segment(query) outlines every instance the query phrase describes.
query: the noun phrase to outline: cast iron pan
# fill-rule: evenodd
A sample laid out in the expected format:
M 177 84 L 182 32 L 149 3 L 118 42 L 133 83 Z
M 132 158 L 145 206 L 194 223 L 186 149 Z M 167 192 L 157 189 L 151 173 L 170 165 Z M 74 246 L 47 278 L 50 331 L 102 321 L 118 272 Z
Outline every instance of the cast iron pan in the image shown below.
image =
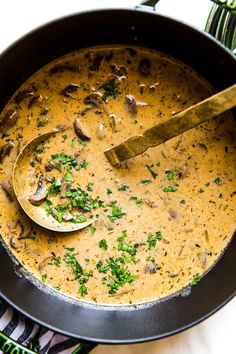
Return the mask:
M 26 278 L 17 276 L 11 259 L 2 247 L 0 249 L 0 268 L 1 272 L 0 295 L 18 310 L 35 321 L 55 331 L 84 340 L 99 343 L 130 343 L 146 341 L 161 338 L 181 331 L 201 321 L 216 311 L 231 299 L 236 294 L 236 238 L 234 238 L 222 257 L 217 263 L 191 292 L 188 296 L 178 296 L 159 302 L 154 302 L 136 307 L 87 305 L 81 302 L 73 303 L 66 298 L 61 298 L 45 292 Z M 84 47 L 103 44 L 120 43 L 130 45 L 138 45 L 155 49 L 168 53 L 190 65 L 207 78 L 218 91 L 236 82 L 235 59 L 231 53 L 208 35 L 200 32 L 180 22 L 158 15 L 151 10 L 147 10 L 141 7 L 133 9 L 98 10 L 81 13 L 52 22 L 32 32 L 17 42 L 0 56 L 0 108 L 2 108 L 16 88 L 36 70 L 49 61 L 67 52 Z

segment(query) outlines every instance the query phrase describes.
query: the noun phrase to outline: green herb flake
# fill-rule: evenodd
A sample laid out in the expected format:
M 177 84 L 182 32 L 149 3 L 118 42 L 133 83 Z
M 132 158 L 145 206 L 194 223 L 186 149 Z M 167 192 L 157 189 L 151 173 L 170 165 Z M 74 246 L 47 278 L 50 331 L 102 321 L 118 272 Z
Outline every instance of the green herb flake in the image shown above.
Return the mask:
M 71 149 L 73 150 L 75 146 L 76 140 L 76 138 L 73 138 L 71 142 Z
M 47 274 L 45 274 L 41 276 L 41 280 L 44 284 L 47 278 Z
M 50 200 L 46 200 L 43 205 L 46 212 L 46 214 L 48 217 L 51 213 L 51 209 L 52 203 Z
M 140 184 L 147 185 L 152 183 L 152 180 L 148 179 L 143 179 L 145 180 L 141 180 L 140 183 Z
M 222 178 L 218 177 L 214 179 L 213 182 L 214 183 L 218 185 L 221 185 L 222 183 L 221 179 Z
M 153 169 L 154 165 L 152 164 L 150 165 L 146 164 L 146 166 L 149 171 L 154 179 L 156 179 L 156 177 L 158 176 L 158 172 L 157 174 Z
M 113 193 L 111 189 L 107 188 L 106 192 L 107 192 L 108 195 Z
M 177 175 L 179 174 L 177 169 L 173 169 L 169 170 L 166 170 L 165 173 L 166 176 L 168 181 L 169 181 L 173 180 L 175 176 L 179 176 Z
M 74 252 L 75 250 L 75 248 L 71 247 L 64 247 L 64 249 L 69 251 L 70 252 Z
M 64 177 L 64 180 L 69 183 L 73 183 L 74 181 L 72 174 L 68 172 Z
M 190 283 L 191 286 L 193 286 L 197 284 L 201 279 L 201 277 L 199 273 L 196 273 L 196 274 L 193 279 Z
M 129 189 L 129 186 L 125 184 L 121 184 L 118 188 L 119 191 L 127 191 L 125 190 Z
M 96 231 L 97 230 L 95 226 L 91 226 L 90 230 L 91 232 L 92 237 L 95 233 Z
M 163 191 L 168 193 L 171 192 L 176 192 L 178 190 L 179 186 L 178 184 L 174 184 L 176 185 L 168 186 L 163 188 Z
M 112 205 L 112 210 L 111 215 L 108 215 L 109 220 L 113 222 L 118 219 L 122 218 L 125 214 L 126 213 L 122 212 L 122 208 L 115 202 L 113 202 Z
M 61 191 L 61 180 L 58 178 L 54 178 L 52 185 L 47 189 L 48 195 L 53 196 L 57 196 Z
M 115 82 L 116 80 L 116 78 L 114 77 L 108 81 L 101 86 L 104 90 L 105 91 L 102 97 L 102 100 L 104 101 L 108 100 L 106 99 L 111 96 L 111 97 L 115 98 L 119 95 L 119 91 L 117 83 Z
M 56 257 L 55 257 L 52 263 L 54 266 L 59 267 L 60 267 L 61 263 L 61 258 L 62 257 L 58 256 Z
M 64 141 L 69 137 L 65 134 L 63 136 L 62 134 L 62 138 L 64 139 Z
M 199 188 L 198 191 L 198 193 L 203 193 L 204 191 L 204 189 L 203 188 Z
M 147 241 L 149 250 L 155 247 L 158 239 L 158 241 L 162 240 L 162 236 L 160 231 L 157 231 L 154 235 L 150 234 L 149 233 Z
M 105 239 L 103 239 L 99 241 L 99 248 L 100 248 L 105 251 L 109 248 L 108 247 L 107 243 Z
M 180 204 L 186 204 L 185 198 L 184 200 L 183 198 L 180 202 Z
M 141 200 L 136 197 L 133 196 L 128 199 L 130 200 L 134 200 L 136 205 L 138 206 L 142 206 L 144 204 L 142 200 Z

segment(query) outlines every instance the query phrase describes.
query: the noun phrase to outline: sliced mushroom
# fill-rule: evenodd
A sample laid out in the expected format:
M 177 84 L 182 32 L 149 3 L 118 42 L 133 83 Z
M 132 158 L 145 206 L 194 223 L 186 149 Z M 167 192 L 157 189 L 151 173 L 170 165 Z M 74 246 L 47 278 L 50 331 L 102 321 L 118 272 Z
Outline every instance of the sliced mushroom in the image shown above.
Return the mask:
M 105 136 L 105 127 L 102 123 L 100 124 L 99 125 L 97 131 L 97 136 L 101 141 Z
M 41 204 L 46 200 L 47 196 L 47 190 L 43 188 L 43 184 L 44 178 L 42 173 L 39 177 L 38 184 L 37 188 L 35 193 L 29 196 L 28 199 L 31 204 L 35 206 L 39 206 Z
M 14 100 L 16 104 L 20 104 L 21 102 L 27 98 L 28 98 L 34 95 L 34 92 L 31 90 L 23 90 L 19 92 L 16 96 Z
M 104 59 L 104 55 L 100 53 L 95 54 L 94 52 L 90 52 L 89 54 L 88 52 L 88 57 L 90 65 L 89 66 L 89 70 L 92 71 L 98 71 L 100 68 Z
M 79 87 L 79 85 L 74 83 L 72 83 L 70 84 L 64 88 L 61 92 L 61 94 L 65 96 L 66 97 L 76 98 L 71 94 L 77 91 Z
M 17 249 L 15 238 L 12 236 L 10 240 L 10 246 L 15 249 Z
M 177 221 L 179 219 L 179 215 L 177 211 L 171 208 L 168 210 L 168 213 L 169 215 L 172 219 Z
M 157 269 L 157 266 L 155 262 L 149 261 L 151 262 L 148 262 L 145 264 L 144 271 L 145 274 L 152 274 L 156 273 Z
M 19 240 L 26 239 L 30 237 L 32 233 L 33 228 L 32 227 L 26 220 L 27 219 L 21 219 L 20 221 L 19 219 L 20 233 L 18 239 Z
M 139 71 L 141 75 L 146 76 L 150 75 L 151 69 L 151 64 L 149 59 L 144 59 L 140 61 L 139 66 Z
M 125 100 L 126 106 L 131 115 L 133 115 L 133 116 L 137 114 L 137 104 L 135 100 L 134 96 L 130 95 L 126 95 L 126 102 Z
M 91 139 L 87 132 L 83 127 L 81 124 L 81 123 L 78 118 L 76 120 L 75 118 L 74 125 L 74 129 L 77 136 L 83 141 L 90 141 Z
M 1 133 L 5 133 L 6 132 L 16 124 L 19 118 L 18 112 L 16 110 L 10 109 L 5 114 L 1 120 L 0 118 L 0 131 Z
M 10 155 L 12 148 L 13 150 L 14 144 L 12 141 L 10 141 L 0 147 L 0 163 L 2 163 L 4 161 L 5 157 Z
M 99 107 L 99 105 L 103 103 L 102 98 L 101 93 L 100 95 L 97 91 L 96 93 L 93 93 L 89 95 L 84 98 L 84 103 L 90 108 L 95 107 Z
M 8 181 L 4 181 L 1 183 L 1 187 L 7 198 L 9 202 L 13 202 L 14 198 L 15 194 L 14 196 L 14 191 L 12 186 L 10 182 Z
M 115 132 L 117 132 L 117 123 L 116 125 L 117 121 L 117 117 L 113 114 L 109 114 L 110 121 L 110 125 L 112 129 L 113 134 Z
M 111 65 L 112 72 L 117 76 L 119 77 L 126 76 L 127 76 L 128 72 L 127 74 L 127 70 L 124 66 L 118 67 L 116 67 L 118 66 L 114 64 L 115 65 Z
M 133 57 L 137 55 L 136 49 L 135 51 L 133 48 L 126 47 L 128 48 L 125 48 L 126 55 L 129 56 Z
M 50 256 L 45 258 L 39 263 L 38 268 L 38 270 L 41 271 L 47 266 L 49 262 L 52 262 L 55 258 L 55 256 Z
M 52 160 L 48 159 L 47 161 L 47 165 L 46 163 L 45 168 L 46 172 L 49 172 L 53 170 L 54 169 L 58 170 L 58 167 L 56 163 Z
M 41 102 L 42 102 L 42 96 L 40 95 L 36 95 L 38 96 L 34 96 L 30 101 L 28 105 L 28 107 L 29 109 L 33 107 L 35 105 Z
M 62 217 L 63 221 L 71 221 L 73 219 L 73 215 L 68 211 L 66 211 L 63 215 Z
M 73 72 L 79 72 L 80 70 L 80 68 L 69 64 L 65 64 L 63 65 L 56 65 L 52 68 L 49 71 L 49 75 L 61 74 L 62 73 L 66 71 Z
M 183 178 L 182 179 L 186 177 L 188 173 L 188 166 L 189 165 L 185 164 L 184 165 L 180 167 L 178 171 L 179 171 L 179 178 Z
M 206 151 L 208 151 L 207 145 L 201 142 L 197 143 L 199 147 L 200 148 Z

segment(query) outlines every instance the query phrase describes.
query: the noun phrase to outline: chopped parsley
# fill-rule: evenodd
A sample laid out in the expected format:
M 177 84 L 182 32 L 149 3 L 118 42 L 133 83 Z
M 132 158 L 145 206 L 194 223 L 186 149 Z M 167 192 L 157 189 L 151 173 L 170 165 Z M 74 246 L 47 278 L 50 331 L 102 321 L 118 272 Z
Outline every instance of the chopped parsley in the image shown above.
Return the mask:
M 64 180 L 69 183 L 73 183 L 74 182 L 72 174 L 68 172 L 64 177 Z
M 54 179 L 51 186 L 47 189 L 48 195 L 50 196 L 54 196 L 54 197 L 58 195 L 61 191 L 61 180 L 58 178 L 54 178 Z
M 158 239 L 159 241 L 162 240 L 162 236 L 160 231 L 157 231 L 154 235 L 150 234 L 149 233 L 147 241 L 149 250 L 155 247 Z
M 141 180 L 140 183 L 140 184 L 147 185 L 152 183 L 152 180 L 148 179 L 143 179 L 145 180 Z
M 60 267 L 61 263 L 61 258 L 62 257 L 58 256 L 56 257 L 55 257 L 52 263 L 54 266 L 59 267 Z
M 112 190 L 108 188 L 107 187 L 107 192 L 108 196 L 110 194 L 112 194 Z
M 183 198 L 180 202 L 180 204 L 186 204 L 185 198 L 184 200 Z
M 43 205 L 44 205 L 44 208 L 46 212 L 46 214 L 48 217 L 51 213 L 51 209 L 52 203 L 50 200 L 46 200 Z
M 218 185 L 221 185 L 222 183 L 221 179 L 222 178 L 218 177 L 214 179 L 213 182 Z
M 103 239 L 99 241 L 99 248 L 100 248 L 106 251 L 108 248 L 108 247 L 107 243 L 105 239 Z
M 149 165 L 147 164 L 146 166 L 149 171 L 154 179 L 156 179 L 156 177 L 158 176 L 158 172 L 157 174 L 153 169 L 154 165 L 153 164 Z
M 79 281 L 80 286 L 79 291 L 82 297 L 84 297 L 88 292 L 88 290 L 85 284 L 88 282 L 90 276 L 91 277 L 92 276 L 92 272 L 90 271 L 91 272 L 84 271 L 84 270 L 77 259 L 75 254 L 68 253 L 64 255 L 64 260 L 66 264 L 72 271 L 75 277 L 74 279 Z
M 97 230 L 95 226 L 91 226 L 90 231 L 91 229 L 91 235 L 94 235 L 96 231 Z
M 125 214 L 126 213 L 122 212 L 122 208 L 116 203 L 118 202 L 113 202 L 112 204 L 112 208 L 111 215 L 108 215 L 109 220 L 113 222 L 118 219 L 122 218 Z
M 179 186 L 180 185 L 176 184 L 175 185 L 164 187 L 163 190 L 165 192 L 176 192 L 178 190 Z
M 193 286 L 197 284 L 201 279 L 201 277 L 199 273 L 196 273 L 196 274 L 193 279 L 190 283 L 191 286 Z
M 166 176 L 168 181 L 170 181 L 174 179 L 174 177 L 178 175 L 179 174 L 178 171 L 179 170 L 173 169 L 169 170 L 166 170 L 165 173 Z
M 129 186 L 125 184 L 121 184 L 118 188 L 119 191 L 127 191 L 125 190 L 129 189 Z
M 135 275 L 130 273 L 128 269 L 124 267 L 120 263 L 120 259 L 117 259 L 111 258 L 107 260 L 105 265 L 100 261 L 98 262 L 96 266 L 99 272 L 103 273 L 107 274 L 106 273 L 110 272 L 110 276 L 108 278 L 104 276 L 102 282 L 108 286 L 110 290 L 109 289 L 109 294 L 114 295 L 112 294 L 116 294 L 118 290 L 126 284 L 130 284 L 137 279 L 139 277 Z
M 130 200 L 134 200 L 136 205 L 138 206 L 142 206 L 144 204 L 142 200 L 141 200 L 136 197 L 133 196 L 128 199 Z
M 109 96 L 110 98 L 110 96 L 115 98 L 119 95 L 119 91 L 117 83 L 114 81 L 116 80 L 114 76 L 113 78 L 108 81 L 101 86 L 104 90 L 105 91 L 102 97 L 102 100 L 105 101 L 106 101 Z
M 198 193 L 203 193 L 204 191 L 204 189 L 203 188 L 199 188 L 198 191 Z
M 41 280 L 44 284 L 47 278 L 47 274 L 45 274 L 41 276 Z
M 136 243 L 134 244 L 128 243 L 124 243 L 124 241 L 127 236 L 127 231 L 122 231 L 122 235 L 121 236 L 117 238 L 118 246 L 118 251 L 121 251 L 126 252 L 132 256 L 132 257 L 136 255 L 137 251 L 137 247 L 140 245 Z M 135 262 L 135 260 L 134 258 L 130 258 L 132 259 L 128 260 L 128 264 L 131 261 Z M 125 260 L 126 262 L 126 259 Z

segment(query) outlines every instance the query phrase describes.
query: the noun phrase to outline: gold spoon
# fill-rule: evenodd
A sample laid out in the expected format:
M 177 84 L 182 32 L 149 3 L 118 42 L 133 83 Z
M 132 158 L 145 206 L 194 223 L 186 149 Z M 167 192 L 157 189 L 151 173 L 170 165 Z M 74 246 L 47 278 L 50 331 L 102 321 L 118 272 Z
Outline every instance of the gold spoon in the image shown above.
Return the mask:
M 34 152 L 37 147 L 51 136 L 64 130 L 60 128 L 56 128 L 35 138 L 28 143 L 20 152 L 15 162 L 13 170 L 13 187 L 17 199 L 24 211 L 33 221 L 44 228 L 58 232 L 69 232 L 82 229 L 92 224 L 92 220 L 90 218 L 88 221 L 80 223 L 75 223 L 67 221 L 59 223 L 51 214 L 47 216 L 44 208 L 41 204 L 47 199 L 47 192 L 43 185 L 43 175 L 39 175 L 38 186 L 36 192 L 32 194 L 30 183 L 26 183 L 27 167 Z
M 139 136 L 135 136 L 112 148 L 104 152 L 111 165 L 116 165 L 121 162 L 141 154 L 149 148 L 159 145 L 172 138 L 177 136 L 210 119 L 236 106 L 236 83 L 234 85 L 200 102 L 181 112 L 176 114 L 171 118 L 163 123 L 156 125 L 149 129 Z

